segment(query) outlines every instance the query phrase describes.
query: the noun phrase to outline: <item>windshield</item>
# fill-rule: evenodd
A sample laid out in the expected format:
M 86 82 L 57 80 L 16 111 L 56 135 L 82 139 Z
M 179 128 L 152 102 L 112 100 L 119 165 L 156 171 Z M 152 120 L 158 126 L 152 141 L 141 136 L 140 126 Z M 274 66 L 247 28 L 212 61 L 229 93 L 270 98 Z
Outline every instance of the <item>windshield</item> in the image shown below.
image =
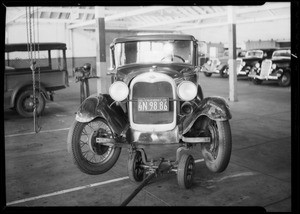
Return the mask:
M 263 56 L 263 51 L 256 50 L 258 51 L 247 51 L 246 56 L 247 57 L 255 57 L 262 58 Z
M 272 58 L 281 57 L 286 57 L 290 58 L 291 57 L 291 53 L 290 50 L 277 50 L 279 51 L 274 51 L 272 57 Z
M 193 41 L 186 41 L 182 40 L 180 41 L 138 41 L 122 43 L 117 43 L 114 50 L 116 67 L 130 64 L 141 63 L 180 63 L 193 64 L 192 60 L 193 60 Z

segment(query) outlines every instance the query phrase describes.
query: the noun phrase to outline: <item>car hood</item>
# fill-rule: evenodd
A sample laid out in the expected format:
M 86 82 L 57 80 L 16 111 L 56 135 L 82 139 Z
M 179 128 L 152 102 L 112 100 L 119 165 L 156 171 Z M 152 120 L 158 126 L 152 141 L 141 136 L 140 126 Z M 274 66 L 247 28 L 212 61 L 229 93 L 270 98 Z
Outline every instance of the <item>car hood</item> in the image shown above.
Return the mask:
M 135 77 L 143 73 L 150 72 L 150 70 L 153 70 L 167 75 L 173 78 L 173 79 L 178 78 L 180 78 L 190 73 L 194 70 L 194 66 L 181 64 L 177 63 L 179 64 L 145 64 L 141 65 L 139 64 L 124 66 L 123 67 L 118 69 L 116 76 L 117 80 L 125 82 L 127 84 Z M 157 67 L 154 69 L 153 65 Z

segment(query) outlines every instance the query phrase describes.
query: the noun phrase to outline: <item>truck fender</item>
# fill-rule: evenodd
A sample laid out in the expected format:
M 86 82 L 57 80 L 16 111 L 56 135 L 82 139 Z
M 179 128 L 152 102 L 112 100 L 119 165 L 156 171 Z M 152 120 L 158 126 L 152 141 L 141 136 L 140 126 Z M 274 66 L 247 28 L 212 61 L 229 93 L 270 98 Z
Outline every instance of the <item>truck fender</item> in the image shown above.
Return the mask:
M 107 94 L 99 94 L 98 96 L 94 94 L 85 99 L 80 106 L 76 114 L 75 120 L 84 123 L 89 122 L 93 120 L 98 117 L 100 117 L 106 120 L 109 125 L 112 129 L 113 132 L 118 135 L 121 135 L 122 131 L 127 127 L 128 123 L 128 121 L 126 115 L 121 107 L 122 106 L 117 105 L 111 97 Z
M 26 89 L 32 89 L 32 84 L 31 82 L 27 82 L 22 85 L 20 85 L 14 89 L 14 90 L 11 97 L 10 104 L 11 107 L 14 107 L 15 102 L 17 97 L 19 93 L 20 92 Z M 42 84 L 40 89 L 45 99 L 50 100 L 50 98 L 44 86 L 42 86 Z M 38 84 L 37 82 L 36 84 Z
M 232 116 L 230 112 L 229 106 L 226 102 L 224 98 L 220 97 L 207 97 L 200 101 L 198 100 L 195 101 L 197 102 L 193 102 L 193 107 L 194 111 L 184 119 L 182 126 L 183 130 L 182 134 L 184 134 L 190 130 L 194 123 L 199 117 L 203 115 L 208 117 L 213 120 L 218 121 L 224 121 L 228 120 L 232 118 Z

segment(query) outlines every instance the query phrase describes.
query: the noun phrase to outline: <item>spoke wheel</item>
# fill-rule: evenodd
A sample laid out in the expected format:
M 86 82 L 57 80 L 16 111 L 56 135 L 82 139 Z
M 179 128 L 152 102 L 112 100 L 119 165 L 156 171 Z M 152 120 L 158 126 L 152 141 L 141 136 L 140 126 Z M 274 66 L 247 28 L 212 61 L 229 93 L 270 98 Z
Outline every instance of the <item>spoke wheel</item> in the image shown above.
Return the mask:
M 82 172 L 89 174 L 101 174 L 107 171 L 114 166 L 119 156 L 121 151 L 120 147 L 105 146 L 100 144 L 96 142 L 96 137 L 107 138 L 112 138 L 113 136 L 112 131 L 106 121 L 100 118 L 97 118 L 92 121 L 87 123 L 82 123 L 75 121 L 69 132 L 68 143 L 71 143 L 72 153 L 73 159 L 75 163 Z
M 203 122 L 203 128 L 207 136 L 211 138 L 211 143 L 206 143 L 201 145 L 201 152 L 204 157 L 206 165 L 210 171 L 215 172 L 221 172 L 226 169 L 228 165 L 230 160 L 232 143 L 230 126 L 228 121 L 216 121 L 206 118 Z
M 135 182 L 139 182 L 143 181 L 145 173 L 145 169 L 142 166 L 143 162 L 142 157 L 142 155 L 140 151 L 136 151 L 129 155 L 128 164 L 128 173 L 130 180 L 134 181 Z
M 177 177 L 178 185 L 181 187 L 179 188 L 189 189 L 192 185 L 195 172 L 195 164 L 194 159 L 191 155 L 185 154 L 183 154 L 180 159 L 179 162 L 177 170 Z

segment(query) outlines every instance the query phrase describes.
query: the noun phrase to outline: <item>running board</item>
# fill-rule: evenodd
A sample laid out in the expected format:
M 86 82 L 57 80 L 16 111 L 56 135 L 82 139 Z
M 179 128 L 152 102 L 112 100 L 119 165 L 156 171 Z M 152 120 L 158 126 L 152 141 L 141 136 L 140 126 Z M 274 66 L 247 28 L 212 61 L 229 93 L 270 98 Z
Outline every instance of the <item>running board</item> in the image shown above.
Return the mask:
M 190 143 L 209 143 L 211 142 L 211 138 L 209 137 L 184 137 L 183 135 L 182 140 L 183 142 Z

